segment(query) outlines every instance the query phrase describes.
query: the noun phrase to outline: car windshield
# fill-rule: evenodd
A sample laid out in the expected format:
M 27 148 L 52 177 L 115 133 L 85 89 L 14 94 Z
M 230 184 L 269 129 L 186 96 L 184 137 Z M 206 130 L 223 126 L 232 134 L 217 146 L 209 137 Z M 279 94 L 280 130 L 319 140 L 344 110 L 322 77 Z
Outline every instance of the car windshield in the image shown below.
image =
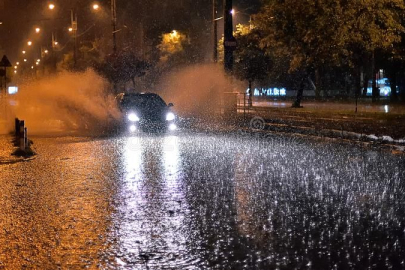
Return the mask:
M 125 108 L 132 107 L 136 107 L 141 109 L 152 108 L 158 108 L 165 107 L 167 106 L 163 99 L 160 96 L 156 95 L 128 95 L 130 96 L 125 96 L 122 100 L 121 105 Z

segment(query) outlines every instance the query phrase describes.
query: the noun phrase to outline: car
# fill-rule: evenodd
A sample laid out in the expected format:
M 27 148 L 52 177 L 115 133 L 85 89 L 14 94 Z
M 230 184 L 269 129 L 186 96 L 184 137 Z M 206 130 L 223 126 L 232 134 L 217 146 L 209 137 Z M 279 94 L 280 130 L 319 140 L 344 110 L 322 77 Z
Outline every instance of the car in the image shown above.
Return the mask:
M 176 116 L 171 109 L 174 105 L 171 103 L 167 104 L 157 93 L 120 93 L 116 99 L 123 116 L 122 123 L 128 128 L 131 133 L 133 133 L 139 130 L 144 131 L 174 131 L 177 129 L 176 120 Z

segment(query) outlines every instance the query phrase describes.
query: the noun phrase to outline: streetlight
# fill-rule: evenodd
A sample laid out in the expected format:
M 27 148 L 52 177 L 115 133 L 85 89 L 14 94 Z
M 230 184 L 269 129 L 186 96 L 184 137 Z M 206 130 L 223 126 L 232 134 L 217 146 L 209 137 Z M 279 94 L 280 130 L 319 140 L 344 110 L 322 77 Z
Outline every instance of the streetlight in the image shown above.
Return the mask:
M 113 49 L 114 55 L 117 51 L 117 47 L 116 36 L 117 31 L 116 27 L 117 21 L 116 4 L 116 0 L 111 0 L 111 10 L 112 18 L 113 36 Z
M 27 43 L 29 47 L 30 46 L 32 45 L 32 41 L 28 41 Z
M 22 51 L 22 54 L 26 54 L 26 51 Z
M 40 33 L 41 30 L 38 26 L 35 30 L 36 33 Z
M 96 4 L 93 4 L 92 8 L 93 6 L 93 10 L 97 10 L 96 11 L 100 9 L 100 8 L 99 4 L 95 3 Z
M 55 9 L 55 5 L 52 3 L 51 2 L 48 6 L 48 7 L 50 10 L 54 10 Z

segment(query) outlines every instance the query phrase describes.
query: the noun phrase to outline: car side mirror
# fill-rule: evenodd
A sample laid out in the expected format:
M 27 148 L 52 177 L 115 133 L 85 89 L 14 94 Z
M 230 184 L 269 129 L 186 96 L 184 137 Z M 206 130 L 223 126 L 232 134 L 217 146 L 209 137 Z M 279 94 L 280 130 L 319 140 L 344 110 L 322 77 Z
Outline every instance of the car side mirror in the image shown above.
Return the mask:
M 169 102 L 168 107 L 173 107 L 175 105 L 172 103 L 170 103 Z

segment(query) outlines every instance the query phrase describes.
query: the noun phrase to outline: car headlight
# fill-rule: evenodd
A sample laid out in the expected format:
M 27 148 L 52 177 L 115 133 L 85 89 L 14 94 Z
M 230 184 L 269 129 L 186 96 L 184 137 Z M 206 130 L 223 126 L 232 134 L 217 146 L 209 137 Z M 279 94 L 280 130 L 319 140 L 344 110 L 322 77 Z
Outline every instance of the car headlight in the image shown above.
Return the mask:
M 140 121 L 139 117 L 134 113 L 130 113 L 129 115 L 128 113 L 128 120 L 132 122 L 136 122 Z
M 175 120 L 175 116 L 172 112 L 168 112 L 170 113 L 167 113 L 166 117 L 166 121 L 171 121 Z

